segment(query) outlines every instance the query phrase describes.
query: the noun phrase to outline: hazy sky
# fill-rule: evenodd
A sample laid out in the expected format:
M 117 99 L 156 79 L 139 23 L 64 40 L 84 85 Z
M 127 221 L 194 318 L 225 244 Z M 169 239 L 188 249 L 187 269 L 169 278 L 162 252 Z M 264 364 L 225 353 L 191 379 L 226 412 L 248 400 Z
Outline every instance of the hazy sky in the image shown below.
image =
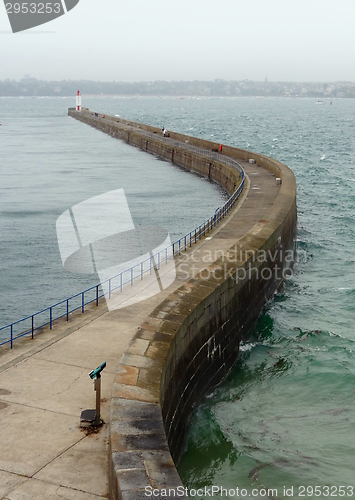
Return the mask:
M 355 81 L 355 65 L 352 57 L 355 44 L 355 0 L 125 0 L 80 0 L 79 4 L 65 15 L 48 23 L 28 31 L 12 34 L 4 4 L 0 4 L 0 80 L 21 78 L 26 74 L 41 79 L 87 79 L 107 81 L 191 80 L 241 79 L 264 80 L 267 75 L 269 81 L 331 81 L 342 80 Z

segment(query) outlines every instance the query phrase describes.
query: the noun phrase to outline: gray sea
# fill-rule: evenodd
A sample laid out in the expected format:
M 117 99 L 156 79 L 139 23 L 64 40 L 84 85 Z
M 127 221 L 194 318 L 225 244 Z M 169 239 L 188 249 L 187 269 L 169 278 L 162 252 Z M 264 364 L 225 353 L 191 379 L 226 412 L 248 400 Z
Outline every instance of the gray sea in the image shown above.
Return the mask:
M 194 410 L 189 423 L 185 452 L 179 465 L 179 472 L 186 486 L 192 489 L 217 485 L 225 487 L 230 498 L 245 496 L 282 498 L 293 497 L 353 496 L 355 443 L 355 207 L 355 100 L 335 99 L 319 106 L 314 99 L 262 98 L 114 98 L 102 97 L 83 98 L 83 105 L 89 108 L 266 154 L 286 163 L 295 173 L 298 186 L 298 259 L 292 277 L 264 310 L 250 340 L 242 345 L 239 359 L 227 379 L 204 398 Z M 26 99 L 0 99 L 0 156 L 1 174 L 0 197 L 1 270 L 0 307 L 1 324 L 10 322 L 85 288 L 92 282 L 88 277 L 70 275 L 63 270 L 56 241 L 55 220 L 64 210 L 85 199 L 115 188 L 124 187 L 135 221 L 164 225 L 176 239 L 208 217 L 223 201 L 225 194 L 217 186 L 128 146 L 66 116 L 67 107 L 74 105 L 74 98 Z M 225 494 L 214 494 L 215 499 L 227 498 Z
M 0 328 L 43 309 L 98 284 L 100 280 L 97 274 L 76 274 L 64 270 L 59 252 L 56 229 L 56 220 L 67 209 L 92 197 L 114 190 L 123 188 L 135 226 L 159 225 L 169 231 L 172 242 L 180 238 L 207 219 L 228 197 L 220 186 L 206 179 L 189 173 L 155 157 L 126 144 L 67 116 L 67 108 L 75 104 L 74 98 L 0 98 L 0 166 L 1 172 L 0 195 Z M 121 100 L 105 99 L 90 99 L 88 103 L 92 109 L 110 109 L 113 115 L 122 112 Z M 132 108 L 145 108 L 134 99 L 130 105 L 124 99 L 125 112 L 128 116 Z M 10 329 L 0 331 L 0 338 L 9 337 Z M 41 322 L 48 321 L 48 311 L 38 317 Z M 71 301 L 72 307 L 80 303 L 80 296 L 76 302 Z M 18 325 L 19 334 L 24 328 Z

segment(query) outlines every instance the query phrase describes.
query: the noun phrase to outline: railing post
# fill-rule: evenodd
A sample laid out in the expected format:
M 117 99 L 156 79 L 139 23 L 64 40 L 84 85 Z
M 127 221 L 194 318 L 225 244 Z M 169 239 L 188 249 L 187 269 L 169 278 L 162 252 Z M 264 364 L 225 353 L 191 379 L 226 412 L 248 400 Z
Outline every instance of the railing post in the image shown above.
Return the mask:
M 33 340 L 34 336 L 34 317 L 32 314 L 31 323 L 32 323 L 31 326 L 31 337 Z
M 181 250 L 181 241 L 179 238 L 179 255 L 181 255 L 181 252 L 180 254 Z
M 158 252 L 158 270 L 160 270 L 160 252 Z
M 121 273 L 120 276 L 120 287 L 122 293 L 123 283 L 123 273 Z
M 184 242 L 185 252 L 187 248 L 186 239 L 186 234 L 184 238 Z
M 111 299 L 111 277 L 109 280 L 109 299 Z
M 143 262 L 141 262 L 141 280 L 143 280 Z
M 98 293 L 99 285 L 97 285 L 96 288 L 96 306 L 98 306 L 99 295 Z
M 50 329 L 52 329 L 52 307 L 50 307 Z
M 174 249 L 174 244 L 175 246 L 174 242 L 172 245 L 173 255 L 173 257 L 175 252 Z
M 195 230 L 195 244 L 196 242 L 197 236 L 196 227 Z
M 66 302 L 67 306 L 67 315 L 66 313 L 67 317 L 67 321 L 69 321 L 69 300 L 68 298 Z
M 13 326 L 11 323 L 11 331 L 10 335 L 11 349 L 13 348 Z
M 84 313 L 84 292 L 82 292 L 82 313 Z
M 133 286 L 133 266 L 131 269 L 131 286 Z

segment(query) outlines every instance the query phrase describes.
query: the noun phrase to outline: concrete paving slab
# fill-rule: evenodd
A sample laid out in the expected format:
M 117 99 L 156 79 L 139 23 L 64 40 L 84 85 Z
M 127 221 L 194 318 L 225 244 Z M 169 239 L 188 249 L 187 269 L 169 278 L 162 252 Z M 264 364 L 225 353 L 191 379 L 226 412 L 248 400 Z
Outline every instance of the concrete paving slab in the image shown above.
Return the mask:
M 27 478 L 23 476 L 21 476 L 4 471 L 0 471 L 0 500 L 4 497 L 18 485 L 22 483 L 27 480 Z
M 68 416 L 17 404 L 9 403 L 4 409 L 0 410 L 1 425 L 0 430 L 0 470 L 30 477 L 60 454 L 79 441 L 84 437 L 78 426 L 78 417 Z
M 95 495 L 75 489 L 71 489 L 35 479 L 29 479 L 25 482 L 17 487 L 4 498 L 4 500 L 98 500 L 104 498 L 109 498 L 106 496 L 104 497 Z
M 131 314 L 126 319 L 124 314 L 121 314 L 122 321 L 110 312 L 93 322 L 87 325 L 71 335 L 61 340 L 52 346 L 42 351 L 35 357 L 56 362 L 64 362 L 69 365 L 80 366 L 89 371 L 95 368 L 104 361 L 108 362 L 105 372 L 117 373 L 119 362 L 119 357 L 117 357 L 117 352 L 123 352 L 129 339 L 127 337 L 127 326 L 132 325 Z
M 0 395 L 0 401 L 16 403 L 76 417 L 78 424 L 81 411 L 95 406 L 95 393 L 93 389 L 93 384 L 88 375 L 89 369 L 43 360 L 33 356 L 1 375 L 1 390 L 7 390 L 9 394 Z M 102 378 L 102 399 L 109 401 L 111 392 L 115 374 L 104 372 Z
M 108 461 L 108 423 L 100 429 L 99 433 L 90 435 L 86 437 L 50 463 L 34 476 L 37 479 L 90 493 L 102 496 L 108 495 L 107 475 Z
M 13 342 L 13 349 L 10 348 L 10 343 L 4 345 L 0 347 L 0 354 L 1 358 L 0 373 L 5 370 L 10 366 L 30 356 L 34 353 L 56 343 L 60 339 L 65 337 L 78 330 L 84 326 L 107 312 L 106 302 L 101 300 L 98 307 L 93 305 L 87 306 L 84 314 L 78 311 L 69 314 L 70 319 L 68 323 L 64 317 L 58 320 L 53 323 L 53 329 L 45 328 L 35 334 L 32 340 L 30 335 L 22 338 Z

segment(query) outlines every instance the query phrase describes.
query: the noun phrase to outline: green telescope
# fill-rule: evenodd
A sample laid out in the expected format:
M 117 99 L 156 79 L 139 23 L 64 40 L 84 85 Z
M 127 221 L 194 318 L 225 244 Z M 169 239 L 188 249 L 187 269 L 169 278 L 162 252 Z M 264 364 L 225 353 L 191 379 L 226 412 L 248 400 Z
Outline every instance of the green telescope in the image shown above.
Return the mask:
M 89 374 L 90 378 L 93 379 L 96 377 L 99 378 L 101 377 L 101 372 L 106 366 L 106 361 L 105 361 L 94 370 L 92 370 Z

